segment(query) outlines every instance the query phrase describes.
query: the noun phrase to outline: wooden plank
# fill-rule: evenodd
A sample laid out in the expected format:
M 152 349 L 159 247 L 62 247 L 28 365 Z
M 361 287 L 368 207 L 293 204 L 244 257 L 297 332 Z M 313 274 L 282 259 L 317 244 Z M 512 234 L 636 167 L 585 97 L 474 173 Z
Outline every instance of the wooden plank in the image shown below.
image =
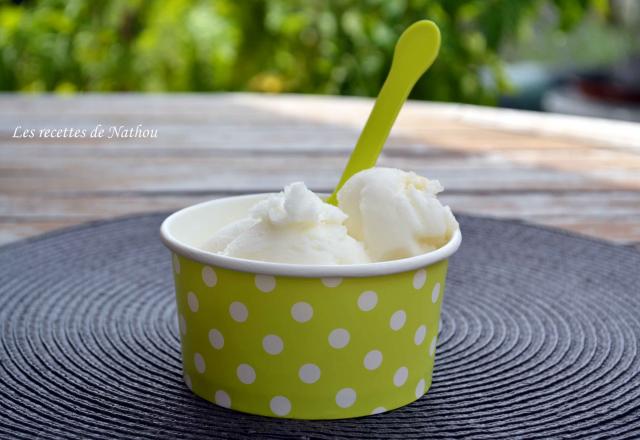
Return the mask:
M 634 194 L 610 193 L 573 195 L 560 197 L 552 197 L 545 193 L 513 194 L 445 195 L 442 202 L 451 205 L 455 212 L 478 214 L 491 217 L 512 218 L 514 213 L 518 213 L 518 218 L 547 226 L 559 227 L 580 233 L 624 243 L 640 242 L 640 225 L 637 220 L 640 216 L 640 207 Z M 0 240 L 6 241 L 33 233 L 91 220 L 147 212 L 171 211 L 196 203 L 218 197 L 225 194 L 173 195 L 152 196 L 142 195 L 104 195 L 61 197 L 46 197 L 0 198 Z
M 0 246 L 6 244 L 22 239 L 32 237 L 47 232 L 66 227 L 70 227 L 79 224 L 78 220 L 73 218 L 50 220 L 33 220 L 25 221 L 25 219 L 6 219 L 0 218 Z
M 316 190 L 329 190 L 337 180 L 344 161 L 341 157 L 312 158 L 306 155 L 282 157 L 269 155 L 256 157 L 212 155 L 205 157 L 164 158 L 160 157 L 138 158 L 125 157 L 95 158 L 79 158 L 40 156 L 5 159 L 0 165 L 0 188 L 7 194 L 46 191 L 50 192 L 105 191 L 166 191 L 237 190 L 251 191 L 259 189 L 278 190 L 285 184 L 301 179 Z M 480 156 L 452 157 L 428 157 L 384 156 L 379 165 L 413 170 L 434 179 L 440 179 L 448 191 L 471 191 L 543 189 L 564 191 L 575 190 L 620 189 L 616 185 L 590 180 L 578 174 L 561 173 L 556 171 L 523 166 L 516 167 L 510 163 Z
M 303 95 L 206 94 L 141 95 L 130 94 L 86 94 L 78 96 L 66 97 L 46 95 L 4 95 L 0 97 L 0 115 L 34 118 L 41 114 L 56 118 L 68 115 L 83 115 L 89 117 L 120 117 L 125 121 L 130 121 L 132 117 L 170 116 L 171 120 L 206 118 L 208 114 L 225 115 L 236 120 L 245 120 L 249 114 L 254 124 L 258 113 L 266 120 L 280 118 L 284 115 L 304 116 L 305 121 L 347 122 L 360 129 L 371 107 L 371 99 L 326 97 Z M 598 142 L 621 148 L 640 148 L 639 125 L 628 122 L 492 108 L 455 104 L 408 102 L 397 123 L 400 130 L 407 124 L 413 127 L 431 122 L 431 126 L 443 126 L 443 120 L 454 126 L 488 127 L 504 132 L 519 133 L 531 137 L 547 138 L 556 136 L 567 137 L 580 141 Z
M 627 217 L 621 217 L 608 219 L 598 218 L 586 219 L 588 218 L 577 218 L 551 216 L 547 217 L 536 217 L 525 220 L 541 225 L 565 230 L 598 239 L 611 241 L 617 243 L 631 245 L 640 251 L 640 225 L 636 219 Z
M 459 104 L 409 101 L 405 105 L 394 128 L 397 133 L 402 133 L 406 130 L 413 132 L 416 127 L 466 127 L 478 131 L 488 129 L 531 139 L 567 140 L 572 144 L 598 144 L 610 147 L 638 152 L 640 148 L 640 124 L 630 122 L 528 111 L 496 108 Z M 310 120 L 337 123 L 353 123 L 353 121 L 364 121 L 371 107 L 371 100 L 360 98 L 340 98 L 340 108 L 336 110 L 335 97 L 308 97 L 296 95 L 286 95 L 273 100 L 253 95 L 244 95 L 243 103 L 284 115 L 304 114 Z M 362 124 L 356 122 L 358 127 Z
M 549 216 L 564 216 L 574 218 L 594 218 L 599 217 L 604 219 L 640 216 L 640 205 L 636 192 L 604 191 L 600 192 L 552 194 L 545 192 L 507 193 L 479 192 L 474 194 L 462 193 L 445 193 L 441 198 L 443 202 L 451 205 L 453 209 L 485 215 L 505 217 L 517 211 L 522 217 Z M 80 217 L 87 218 L 94 215 L 123 215 L 131 213 L 168 210 L 227 195 L 226 191 L 213 192 L 181 194 L 175 192 L 155 194 L 140 193 L 82 194 L 62 195 L 50 194 L 15 196 L 0 195 L 0 217 L 32 217 L 41 218 L 51 216 L 58 218 L 71 217 Z

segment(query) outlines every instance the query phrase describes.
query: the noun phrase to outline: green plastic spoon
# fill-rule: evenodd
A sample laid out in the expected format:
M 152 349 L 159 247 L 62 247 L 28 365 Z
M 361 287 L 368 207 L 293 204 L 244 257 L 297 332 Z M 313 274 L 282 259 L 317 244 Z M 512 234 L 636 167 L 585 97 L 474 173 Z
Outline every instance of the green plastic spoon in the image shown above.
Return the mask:
M 372 110 L 336 188 L 326 201 L 331 204 L 337 205 L 337 193 L 346 181 L 353 175 L 360 171 L 374 166 L 400 110 L 416 82 L 431 65 L 437 56 L 440 45 L 440 33 L 436 24 L 428 20 L 422 20 L 413 24 L 403 32 L 396 45 L 391 67 L 387 78 L 379 94 Z

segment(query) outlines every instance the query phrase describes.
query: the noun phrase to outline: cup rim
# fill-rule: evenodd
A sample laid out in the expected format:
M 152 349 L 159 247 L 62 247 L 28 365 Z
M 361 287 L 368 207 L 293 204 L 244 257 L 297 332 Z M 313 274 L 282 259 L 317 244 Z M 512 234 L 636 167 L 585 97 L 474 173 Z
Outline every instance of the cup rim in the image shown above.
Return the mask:
M 171 232 L 171 225 L 177 218 L 186 215 L 191 211 L 206 205 L 211 205 L 234 199 L 241 199 L 254 197 L 268 194 L 250 194 L 246 195 L 226 197 L 203 202 L 186 207 L 171 214 L 161 223 L 160 232 L 162 241 L 169 249 L 177 254 L 207 265 L 244 272 L 277 276 L 285 276 L 309 278 L 352 277 L 352 278 L 388 275 L 420 269 L 446 259 L 456 252 L 460 245 L 462 237 L 459 227 L 447 243 L 434 251 L 407 258 L 379 262 L 344 265 L 318 265 L 279 263 L 245 259 L 225 256 L 202 250 L 179 241 Z

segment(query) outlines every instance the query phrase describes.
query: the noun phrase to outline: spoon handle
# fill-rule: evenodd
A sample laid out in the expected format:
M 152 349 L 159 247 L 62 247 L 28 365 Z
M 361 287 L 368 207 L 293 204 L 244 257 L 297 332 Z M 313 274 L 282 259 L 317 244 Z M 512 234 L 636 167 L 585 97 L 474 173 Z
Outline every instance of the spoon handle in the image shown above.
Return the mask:
M 402 81 L 397 81 L 392 68 L 380 92 L 363 130 L 360 135 L 353 152 L 343 172 L 340 180 L 331 196 L 327 199 L 327 203 L 337 205 L 337 192 L 350 177 L 362 170 L 375 166 L 378 157 L 388 137 L 392 127 L 399 113 L 413 86 Z M 358 154 L 358 151 L 367 150 L 367 154 Z
M 388 137 L 392 127 L 402 107 L 415 83 L 428 68 L 436 58 L 440 44 L 440 34 L 436 25 L 430 21 L 424 20 L 413 24 L 401 36 L 396 46 L 392 63 L 389 73 L 377 98 L 368 119 L 338 183 L 334 191 L 326 201 L 331 204 L 337 205 L 337 192 L 350 177 L 360 171 L 373 167 Z

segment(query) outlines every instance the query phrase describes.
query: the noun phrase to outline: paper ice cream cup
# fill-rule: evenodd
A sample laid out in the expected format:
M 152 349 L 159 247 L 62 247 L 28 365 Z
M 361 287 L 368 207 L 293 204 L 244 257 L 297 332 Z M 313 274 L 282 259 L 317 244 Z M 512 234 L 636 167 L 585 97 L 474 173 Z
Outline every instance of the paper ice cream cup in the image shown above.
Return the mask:
M 199 246 L 220 227 L 246 216 L 248 209 L 266 195 L 252 195 L 215 200 L 180 210 L 165 220 L 161 228 L 162 239 L 172 252 L 179 327 L 185 383 L 197 395 L 220 406 L 258 415 L 302 419 L 341 419 L 375 414 L 403 406 L 422 397 L 430 387 L 436 349 L 440 311 L 445 285 L 448 259 L 459 247 L 461 236 L 458 231 L 445 246 L 433 252 L 401 260 L 345 266 L 320 266 L 281 264 L 230 258 L 199 250 Z

